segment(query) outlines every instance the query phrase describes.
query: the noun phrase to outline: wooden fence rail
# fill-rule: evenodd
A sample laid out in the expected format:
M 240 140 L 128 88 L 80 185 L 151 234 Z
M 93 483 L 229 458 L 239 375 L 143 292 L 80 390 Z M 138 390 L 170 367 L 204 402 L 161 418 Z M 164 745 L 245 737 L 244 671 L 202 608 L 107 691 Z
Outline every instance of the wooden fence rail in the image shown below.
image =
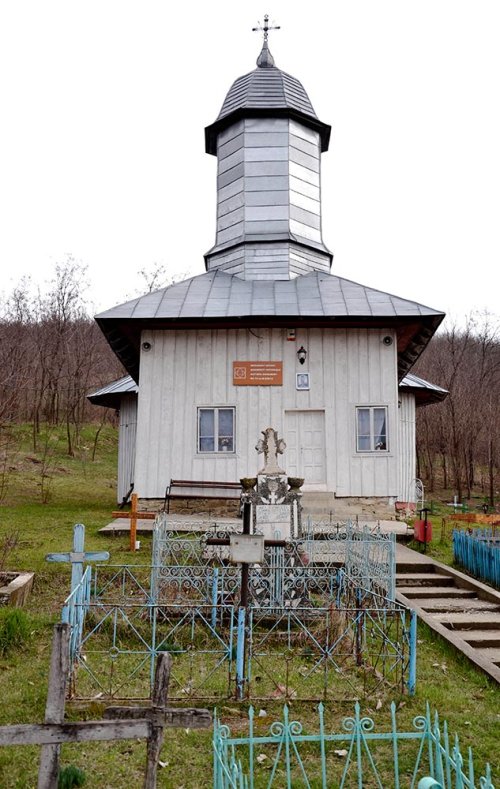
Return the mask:
M 165 727 L 200 728 L 210 727 L 212 721 L 210 712 L 205 709 L 175 709 L 166 707 L 172 658 L 169 653 L 159 653 L 157 662 L 151 707 L 112 707 L 105 710 L 106 720 L 64 723 L 64 712 L 66 688 L 69 671 L 69 652 L 70 626 L 64 622 L 55 626 L 54 630 L 45 718 L 44 724 L 20 724 L 0 727 L 0 746 L 41 745 L 41 751 L 38 780 L 38 789 L 58 789 L 60 744 L 72 742 L 109 741 L 128 739 L 147 739 L 147 758 L 144 789 L 156 789 L 157 766 L 163 739 Z

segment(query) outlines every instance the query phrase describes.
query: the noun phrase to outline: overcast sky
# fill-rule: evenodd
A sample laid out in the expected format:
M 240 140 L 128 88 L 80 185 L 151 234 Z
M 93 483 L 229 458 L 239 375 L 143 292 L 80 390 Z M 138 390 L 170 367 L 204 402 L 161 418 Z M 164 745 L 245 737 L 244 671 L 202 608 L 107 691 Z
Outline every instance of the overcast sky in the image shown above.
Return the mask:
M 500 2 L 496 0 L 338 0 L 301 2 L 276 0 L 268 7 L 256 2 L 170 3 L 165 0 L 3 0 L 0 4 L 0 291 L 6 294 L 24 273 L 40 283 L 50 278 L 54 264 L 70 254 L 89 267 L 90 297 L 99 312 L 144 291 L 138 272 L 162 263 L 172 275 L 203 273 L 203 255 L 214 243 L 216 158 L 204 153 L 204 127 L 214 121 L 233 80 L 254 68 L 262 37 L 250 30 L 268 12 L 282 30 L 270 34 L 270 47 L 278 67 L 301 80 L 320 119 L 332 125 L 330 151 L 322 156 L 323 236 L 334 255 L 333 273 L 450 312 L 458 318 L 475 309 L 500 314 L 500 43 Z

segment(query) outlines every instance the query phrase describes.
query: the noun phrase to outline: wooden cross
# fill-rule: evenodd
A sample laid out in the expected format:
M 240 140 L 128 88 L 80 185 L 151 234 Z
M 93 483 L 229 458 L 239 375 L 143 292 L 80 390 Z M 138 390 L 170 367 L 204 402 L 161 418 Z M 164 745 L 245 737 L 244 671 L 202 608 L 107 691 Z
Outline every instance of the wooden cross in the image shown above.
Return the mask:
M 82 579 L 84 562 L 90 562 L 107 561 L 111 557 L 108 551 L 91 551 L 85 552 L 84 548 L 85 536 L 85 525 L 80 523 L 74 525 L 73 534 L 73 550 L 65 553 L 54 553 L 46 555 L 45 560 L 51 562 L 67 562 L 71 563 L 72 572 L 71 579 L 71 592 L 78 586 Z
M 212 721 L 210 712 L 206 709 L 170 709 L 166 706 L 172 658 L 168 653 L 159 653 L 157 662 L 151 707 L 137 708 L 122 708 L 112 707 L 105 710 L 105 720 L 96 721 L 64 722 L 64 708 L 67 680 L 69 672 L 69 651 L 70 625 L 63 623 L 55 625 L 54 631 L 45 719 L 44 724 L 23 724 L 0 727 L 0 746 L 37 744 L 42 746 L 39 768 L 38 789 L 57 789 L 59 776 L 59 764 L 60 744 L 70 742 L 109 741 L 128 739 L 146 739 L 148 743 L 144 789 L 157 789 L 156 776 L 158 759 L 163 741 L 163 731 L 165 727 L 208 728 Z
M 147 745 L 147 758 L 145 782 L 145 789 L 156 787 L 156 773 L 158 761 L 164 738 L 164 727 L 187 728 L 206 728 L 210 726 L 212 721 L 210 712 L 205 709 L 190 708 L 178 709 L 166 707 L 172 659 L 170 653 L 159 653 L 152 696 L 152 706 L 146 707 L 133 707 L 119 706 L 107 708 L 104 713 L 104 718 L 118 721 L 129 720 L 145 720 L 149 722 L 151 729 Z
M 256 32 L 262 31 L 264 35 L 264 42 L 268 42 L 268 30 L 279 30 L 281 26 L 269 26 L 268 21 L 269 23 L 269 15 L 265 13 L 264 20 L 264 26 L 261 26 L 259 21 L 258 26 L 252 28 L 252 32 Z
M 112 518 L 123 518 L 130 519 L 130 549 L 133 553 L 136 551 L 136 544 L 137 522 L 138 518 L 142 519 L 153 520 L 157 517 L 157 513 L 149 512 L 139 512 L 138 507 L 138 493 L 133 493 L 131 497 L 131 508 L 129 512 L 124 512 L 121 510 L 112 512 Z

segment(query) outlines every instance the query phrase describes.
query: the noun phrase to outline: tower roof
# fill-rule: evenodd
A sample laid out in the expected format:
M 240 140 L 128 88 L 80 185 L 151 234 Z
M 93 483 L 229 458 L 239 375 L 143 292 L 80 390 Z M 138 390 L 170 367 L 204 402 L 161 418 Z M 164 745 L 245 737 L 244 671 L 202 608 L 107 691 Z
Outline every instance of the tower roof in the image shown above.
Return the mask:
M 328 150 L 331 127 L 320 121 L 303 86 L 299 80 L 276 67 L 266 42 L 257 60 L 258 66 L 253 71 L 238 78 L 231 87 L 224 101 L 216 121 L 205 129 L 206 153 L 217 155 L 217 137 L 220 132 L 243 117 L 291 117 L 319 132 L 322 152 Z

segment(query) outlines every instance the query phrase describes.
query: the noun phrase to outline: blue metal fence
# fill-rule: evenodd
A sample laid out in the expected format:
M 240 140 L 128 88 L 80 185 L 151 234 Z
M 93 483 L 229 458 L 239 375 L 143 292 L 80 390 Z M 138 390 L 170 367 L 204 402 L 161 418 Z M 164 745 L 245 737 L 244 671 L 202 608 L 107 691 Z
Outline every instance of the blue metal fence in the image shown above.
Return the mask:
M 344 566 L 348 575 L 364 588 L 378 592 L 390 601 L 395 600 L 395 534 L 383 534 L 379 528 L 359 527 L 350 522 L 340 524 L 307 519 L 301 539 L 288 540 L 286 548 L 266 548 L 264 563 L 250 567 L 250 595 L 258 604 L 283 606 L 298 602 L 297 597 L 304 591 L 329 592 L 329 580 L 339 565 Z M 217 531 L 217 523 L 212 534 L 185 535 L 174 532 L 175 522 L 165 513 L 160 513 L 155 522 L 153 534 L 153 559 L 151 575 L 151 592 L 153 598 L 158 599 L 166 585 L 173 589 L 190 588 L 200 594 L 209 594 L 207 581 L 215 566 L 227 564 L 228 548 L 221 546 L 208 546 L 206 540 L 208 536 L 228 537 L 226 531 Z M 239 584 L 239 567 L 220 567 L 218 581 L 222 595 L 232 594 Z
M 367 525 L 360 526 L 349 521 L 342 523 L 334 523 L 326 521 L 314 521 L 309 517 L 304 524 L 304 536 L 307 553 L 313 563 L 317 561 L 323 564 L 337 565 L 341 563 L 350 577 L 356 580 L 358 584 L 364 588 L 373 590 L 391 600 L 395 600 L 395 578 L 396 572 L 395 549 L 395 534 L 382 532 L 379 525 L 371 528 Z
M 360 706 L 356 703 L 354 715 L 343 720 L 341 733 L 330 733 L 326 730 L 324 705 L 319 704 L 317 732 L 306 733 L 301 722 L 290 719 L 288 707 L 284 705 L 282 719 L 271 724 L 268 734 L 257 736 L 254 709 L 249 707 L 248 736 L 231 736 L 230 729 L 215 716 L 213 742 L 213 789 L 248 789 L 298 786 L 317 789 L 356 787 L 394 788 L 441 787 L 445 789 L 494 789 L 490 766 L 486 765 L 484 774 L 477 779 L 471 749 L 465 758 L 461 753 L 458 736 L 450 738 L 446 721 L 441 724 L 437 713 L 432 717 L 428 704 L 424 715 L 414 718 L 412 731 L 401 731 L 397 729 L 396 704 L 391 703 L 391 731 L 376 732 L 373 719 L 361 716 Z
M 117 698 L 143 698 L 149 695 L 157 653 L 161 650 L 171 651 L 174 659 L 170 696 L 177 698 L 229 698 L 236 693 L 237 697 L 326 700 L 371 696 L 384 686 L 400 692 L 414 693 L 416 676 L 416 618 L 408 609 L 369 590 L 363 590 L 340 569 L 331 580 L 330 594 L 321 599 L 312 594 L 309 603 L 284 607 L 257 605 L 251 607 L 245 616 L 231 604 L 192 598 L 192 584 L 184 602 L 179 602 L 177 591 L 167 594 L 168 584 L 157 600 L 150 594 L 147 583 L 151 568 L 147 566 L 107 566 L 88 567 L 83 580 L 66 601 L 62 619 L 72 624 L 72 693 L 80 698 L 93 697 L 96 692 Z M 192 576 L 207 588 L 206 572 L 218 568 L 191 568 Z
M 455 561 L 478 579 L 494 585 L 500 589 L 500 532 L 490 529 L 475 529 L 471 532 L 459 530 L 453 530 L 453 548 Z

